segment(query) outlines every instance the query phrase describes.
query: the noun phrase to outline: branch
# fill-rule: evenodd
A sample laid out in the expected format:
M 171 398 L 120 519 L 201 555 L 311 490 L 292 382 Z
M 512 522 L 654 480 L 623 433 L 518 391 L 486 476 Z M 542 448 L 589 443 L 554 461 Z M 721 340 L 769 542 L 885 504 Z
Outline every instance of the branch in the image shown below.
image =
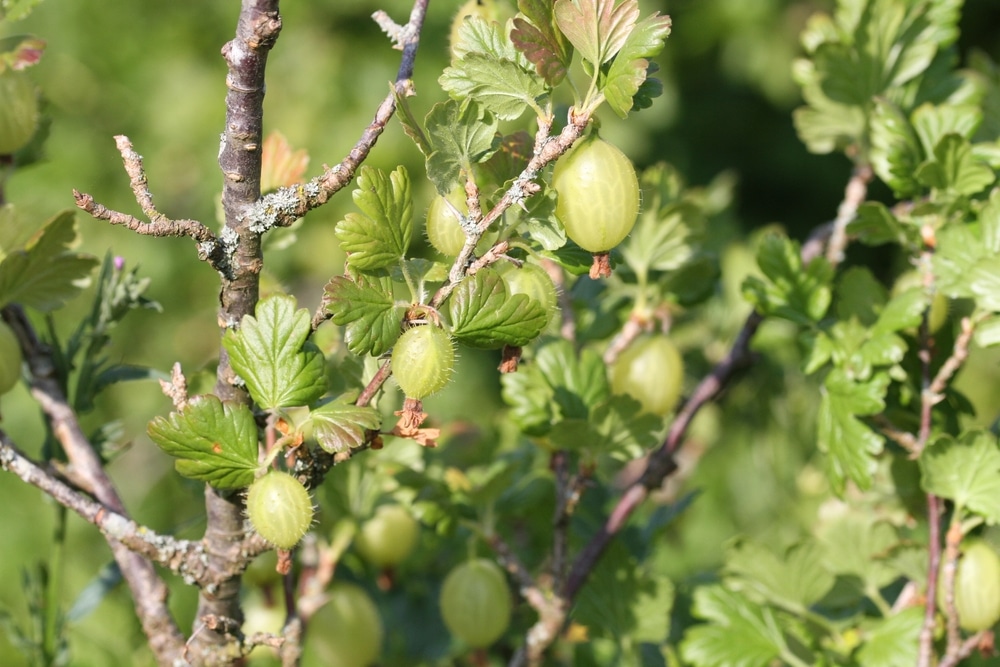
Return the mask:
M 391 90 L 378 107 L 374 118 L 346 157 L 335 166 L 326 168 L 323 174 L 303 184 L 282 188 L 262 198 L 245 213 L 251 227 L 261 233 L 273 227 L 287 227 L 310 211 L 321 206 L 352 181 L 357 170 L 367 157 L 396 111 L 398 97 L 413 96 L 412 74 L 427 7 L 428 0 L 415 0 L 408 23 L 399 27 L 383 12 L 376 12 L 373 18 L 394 39 L 394 47 L 402 51 L 401 63 Z
M 103 467 L 94 447 L 82 431 L 76 415 L 63 392 L 53 363 L 47 351 L 40 342 L 22 310 L 14 305 L 4 309 L 4 317 L 12 327 L 24 352 L 31 376 L 31 392 L 49 421 L 52 432 L 66 453 L 73 474 L 96 498 L 98 502 L 109 510 L 124 517 L 128 517 L 122 501 Z M 109 539 L 108 543 L 125 580 L 130 588 L 137 615 L 154 653 L 161 664 L 174 664 L 182 656 L 184 640 L 166 604 L 168 592 L 165 584 L 156 572 L 151 562 L 116 539 Z
M 131 187 L 137 202 L 150 221 L 145 222 L 131 215 L 109 209 L 95 201 L 90 194 L 80 192 L 74 189 L 73 194 L 77 206 L 97 219 L 107 221 L 114 225 L 121 225 L 142 235 L 162 237 L 179 236 L 188 236 L 199 243 L 199 258 L 209 262 L 218 269 L 223 257 L 221 242 L 208 227 L 195 220 L 172 220 L 158 211 L 153 203 L 152 197 L 140 155 L 135 152 L 129 139 L 123 135 L 116 135 L 115 140 L 129 178 Z

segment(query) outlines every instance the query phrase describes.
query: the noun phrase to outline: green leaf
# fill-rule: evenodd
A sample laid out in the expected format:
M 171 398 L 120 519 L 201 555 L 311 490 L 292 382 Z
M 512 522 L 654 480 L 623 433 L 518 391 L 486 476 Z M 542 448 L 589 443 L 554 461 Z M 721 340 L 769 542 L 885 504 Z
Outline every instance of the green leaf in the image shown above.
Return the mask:
M 495 151 L 500 143 L 496 132 L 499 125 L 496 117 L 472 100 L 459 101 L 449 100 L 435 105 L 426 117 L 425 122 L 433 150 L 427 155 L 426 164 L 428 177 L 435 185 L 438 192 L 443 195 L 449 194 L 455 185 L 471 173 L 471 165 L 487 160 Z
M 979 220 L 983 246 L 985 250 L 995 255 L 1000 254 L 1000 188 L 996 188 L 991 192 L 990 197 L 979 212 Z
M 787 650 L 787 644 L 773 612 L 766 607 L 754 603 L 741 594 L 732 592 L 718 585 L 700 587 L 695 590 L 693 614 L 710 622 L 690 628 L 680 646 L 683 659 L 697 667 L 769 667 L 775 659 Z
M 818 445 L 827 455 L 829 476 L 836 493 L 842 493 L 846 479 L 851 479 L 862 489 L 870 488 L 876 465 L 875 457 L 882 451 L 883 438 L 860 421 L 857 417 L 876 414 L 884 410 L 884 397 L 890 381 L 887 374 L 881 372 L 865 382 L 853 381 L 838 369 L 834 369 L 825 379 L 818 419 Z
M 626 0 L 616 7 L 616 0 L 557 0 L 554 5 L 554 13 L 557 26 L 566 37 L 580 53 L 582 57 L 598 68 L 615 56 L 626 43 L 637 22 L 640 13 L 637 0 Z
M 70 251 L 76 240 L 74 211 L 63 211 L 44 224 L 43 229 L 30 240 L 24 249 L 11 251 L 0 263 L 0 308 L 14 302 L 46 312 L 60 308 L 70 299 L 77 295 L 89 282 L 89 275 L 98 262 L 95 257 Z
M 349 394 L 333 399 L 310 411 L 309 420 L 312 425 L 314 437 L 324 450 L 331 453 L 338 453 L 359 447 L 365 442 L 367 431 L 378 430 L 381 425 L 381 417 L 378 411 L 371 407 L 360 407 L 355 405 L 353 396 Z
M 855 318 L 864 326 L 870 326 L 876 321 L 879 311 L 888 298 L 887 291 L 868 269 L 864 267 L 850 267 L 841 274 L 838 281 L 836 291 L 836 314 L 839 319 L 844 320 Z
M 212 395 L 199 395 L 191 398 L 182 411 L 171 413 L 168 418 L 156 417 L 148 424 L 147 431 L 151 439 L 168 454 L 178 459 L 175 464 L 178 473 L 186 477 L 202 481 L 220 489 L 239 488 L 250 484 L 258 467 L 258 431 L 253 415 L 248 407 L 240 404 L 224 403 Z
M 650 58 L 658 54 L 664 46 L 664 41 L 671 31 L 671 20 L 669 16 L 663 16 L 656 12 L 635 25 L 621 49 L 615 57 L 603 79 L 601 91 L 612 110 L 621 118 L 625 118 L 633 107 L 634 99 L 646 80 L 650 69 Z M 646 89 L 647 96 L 651 93 L 651 89 Z
M 958 134 L 951 133 L 944 136 L 935 148 L 933 161 L 926 162 L 918 168 L 915 175 L 920 182 L 930 187 L 959 195 L 973 195 L 979 193 L 994 182 L 996 178 L 992 169 L 978 160 L 972 153 L 971 145 L 968 140 Z
M 572 59 L 572 48 L 563 35 L 555 26 L 555 20 L 552 0 L 519 0 L 518 7 L 523 16 L 518 16 L 514 20 L 510 37 L 513 44 L 528 60 L 534 64 L 537 72 L 549 86 L 555 86 L 564 79 Z
M 922 607 L 912 606 L 880 621 L 867 633 L 865 642 L 858 651 L 857 656 L 860 667 L 909 667 L 918 663 L 919 637 L 924 615 Z
M 802 613 L 822 598 L 834 586 L 834 576 L 825 567 L 823 561 L 823 550 L 819 544 L 809 541 L 794 546 L 780 557 L 764 545 L 753 542 L 745 541 L 737 544 L 727 557 L 726 566 L 727 571 L 739 578 L 739 587 L 753 590 L 769 602 L 795 613 Z
M 412 235 L 413 214 L 409 179 L 405 168 L 400 166 L 389 175 L 378 169 L 362 165 L 357 181 L 359 187 L 353 191 L 353 198 L 361 213 L 349 213 L 336 225 L 335 234 L 348 256 L 347 263 L 352 268 L 367 271 L 386 267 L 395 263 L 406 254 Z
M 905 115 L 897 106 L 885 99 L 877 99 L 871 115 L 871 145 L 870 158 L 873 170 L 894 192 L 897 198 L 906 198 L 914 195 L 920 191 L 920 186 L 913 174 L 926 155 L 922 150 L 918 138 Z
M 346 276 L 335 276 L 326 286 L 327 309 L 332 315 L 331 319 L 335 324 L 346 327 L 345 340 L 350 351 L 358 355 L 370 354 L 374 356 L 380 356 L 389 350 L 400 335 L 404 309 L 397 307 L 393 298 L 391 281 L 386 277 L 377 278 L 361 275 L 357 282 Z
M 16 208 L 12 202 L 0 206 L 0 262 L 13 251 L 23 250 L 30 241 L 32 236 L 43 226 L 36 222 L 26 222 L 17 215 Z
M 610 397 L 610 389 L 603 360 L 597 353 L 589 349 L 582 350 L 578 355 L 569 341 L 559 340 L 545 344 L 538 352 L 535 361 L 545 380 L 552 389 L 559 416 L 564 419 L 587 419 L 591 411 Z
M 980 347 L 985 348 L 991 347 L 1000 344 L 1000 315 L 995 315 L 986 318 L 977 324 L 974 335 L 976 344 Z
M 698 214 L 688 206 L 672 206 L 663 211 L 647 210 L 640 215 L 631 233 L 620 247 L 620 251 L 625 261 L 637 275 L 644 275 L 651 271 L 675 271 L 694 256 L 696 243 L 700 240 L 701 230 L 693 228 L 692 219 L 697 220 Z
M 395 99 L 397 111 L 396 116 L 400 122 L 405 134 L 413 140 L 421 154 L 427 157 L 432 153 L 433 149 L 428 138 L 424 133 L 417 120 L 409 104 L 409 99 L 406 95 L 402 95 L 397 92 L 395 86 L 392 86 L 392 92 Z
M 875 246 L 890 243 L 895 243 L 906 247 L 910 247 L 919 242 L 919 229 L 913 225 L 907 225 L 896 218 L 889 208 L 880 202 L 866 202 L 859 207 L 857 217 L 848 226 L 848 233 L 854 236 L 867 245 Z
M 869 517 L 847 514 L 835 519 L 820 528 L 818 536 L 825 548 L 825 563 L 828 570 L 837 574 L 855 578 L 860 582 L 861 593 L 876 591 L 893 581 L 899 574 L 892 561 L 893 550 L 900 543 L 900 539 L 892 525 L 884 521 L 876 521 Z
M 255 402 L 265 410 L 286 407 L 307 405 L 317 400 L 325 391 L 324 358 L 318 350 L 304 346 L 311 332 L 309 312 L 305 309 L 295 310 L 296 300 L 288 295 L 274 295 L 257 303 L 254 316 L 247 315 L 243 319 L 238 330 L 228 330 L 223 338 L 223 345 L 229 353 L 232 367 L 246 383 L 249 391 Z
M 531 436 L 542 436 L 548 433 L 552 427 L 554 390 L 546 381 L 538 366 L 534 364 L 527 364 L 520 367 L 516 373 L 509 373 L 501 375 L 502 398 L 510 408 L 509 416 L 522 432 Z
M 922 474 L 922 487 L 929 493 L 953 500 L 957 505 L 982 515 L 990 525 L 1000 523 L 1000 449 L 996 436 L 987 432 L 978 431 L 967 434 L 957 441 L 950 437 L 942 437 L 925 450 L 919 461 Z
M 450 299 L 449 308 L 453 336 L 462 343 L 475 347 L 486 348 L 497 348 L 507 345 L 520 347 L 537 338 L 547 323 L 547 314 L 541 304 L 524 294 L 510 295 L 503 279 L 495 270 L 485 268 L 466 278 L 457 286 Z
M 473 16 L 466 19 L 459 30 L 459 40 L 455 49 L 458 59 L 441 74 L 439 82 L 443 89 L 456 99 L 473 98 L 487 110 L 503 120 L 513 120 L 521 116 L 528 107 L 537 107 L 537 101 L 549 91 L 543 80 L 521 53 L 516 50 L 498 23 L 486 21 L 478 17 Z
M 884 305 L 872 330 L 873 336 L 891 332 L 897 332 L 915 328 L 920 324 L 924 312 L 930 304 L 930 300 L 924 290 L 919 288 L 902 291 L 894 296 Z
M 776 235 L 765 236 L 758 253 L 758 263 L 767 280 L 754 276 L 747 277 L 743 285 L 743 294 L 762 314 L 787 319 L 799 324 L 809 326 L 823 318 L 831 302 L 830 282 L 833 276 L 833 269 L 823 257 L 814 259 L 808 266 L 803 267 L 798 245 L 789 239 Z
M 976 130 L 983 121 L 981 109 L 977 105 L 951 103 L 939 106 L 925 103 L 913 111 L 911 115 L 913 127 L 918 137 L 925 156 L 933 155 L 941 140 L 948 134 L 956 134 L 971 141 Z

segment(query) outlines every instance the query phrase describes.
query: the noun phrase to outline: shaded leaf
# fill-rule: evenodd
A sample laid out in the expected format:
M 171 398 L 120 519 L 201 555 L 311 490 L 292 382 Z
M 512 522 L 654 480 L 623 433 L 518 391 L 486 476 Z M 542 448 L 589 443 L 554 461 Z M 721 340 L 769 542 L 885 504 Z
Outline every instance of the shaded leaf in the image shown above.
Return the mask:
M 736 545 L 727 558 L 726 570 L 739 577 L 741 588 L 745 587 L 756 592 L 769 602 L 796 613 L 802 613 L 824 596 L 834 586 L 834 576 L 825 567 L 823 561 L 823 548 L 811 540 L 794 546 L 780 556 L 765 546 L 754 542 L 745 541 Z
M 565 78 L 572 56 L 572 48 L 560 31 L 556 29 L 552 0 L 519 0 L 518 7 L 523 16 L 515 17 L 510 38 L 515 47 L 524 54 L 526 58 L 534 64 L 537 72 L 549 86 L 555 86 Z
M 594 350 L 585 349 L 577 353 L 570 341 L 558 340 L 544 345 L 537 354 L 535 361 L 544 378 L 553 391 L 555 403 L 558 407 L 560 417 L 564 419 L 587 419 L 591 411 L 610 397 L 610 386 L 608 382 L 604 362 Z
M 787 650 L 787 644 L 773 612 L 768 608 L 755 604 L 743 595 L 729 591 L 720 585 L 699 587 L 694 594 L 693 612 L 698 617 L 704 619 L 709 623 L 695 626 L 688 630 L 680 646 L 682 658 L 698 667 L 769 667 L 776 658 Z
M 633 107 L 634 99 L 650 73 L 650 63 L 647 59 L 659 53 L 663 48 L 666 37 L 670 34 L 671 20 L 669 16 L 662 16 L 656 13 L 637 23 L 619 52 L 615 57 L 605 75 L 601 89 L 609 105 L 623 119 Z M 648 99 L 656 92 L 647 86 L 644 90 L 645 97 L 643 104 L 648 107 Z
M 824 257 L 817 258 L 804 267 L 799 252 L 798 244 L 786 238 L 771 234 L 764 239 L 758 252 L 758 263 L 766 279 L 755 276 L 748 277 L 743 284 L 743 294 L 762 314 L 786 319 L 807 326 L 819 321 L 826 313 L 832 298 L 830 286 L 834 271 Z
M 925 491 L 953 500 L 956 504 L 981 515 L 991 524 L 1000 523 L 1000 449 L 996 436 L 987 432 L 972 432 L 957 441 L 949 437 L 942 437 L 925 450 L 919 461 L 922 474 L 922 486 Z
M 915 175 L 920 182 L 930 187 L 951 192 L 960 195 L 971 195 L 979 193 L 995 181 L 996 177 L 992 169 L 974 156 L 969 141 L 957 134 L 947 134 L 934 149 L 934 161 L 925 162 L 918 168 Z
M 275 295 L 258 302 L 254 316 L 247 315 L 243 319 L 238 330 L 228 330 L 223 339 L 223 345 L 229 353 L 232 367 L 246 383 L 251 396 L 258 405 L 267 410 L 276 408 L 307 405 L 318 399 L 325 391 L 324 358 L 318 350 L 305 345 L 311 332 L 309 312 L 304 309 L 295 310 L 296 300 L 288 295 Z
M 473 100 L 458 101 L 450 100 L 435 105 L 427 115 L 425 122 L 432 150 L 426 157 L 427 176 L 435 185 L 438 192 L 446 196 L 451 192 L 455 184 L 469 175 L 472 165 L 488 159 L 495 151 L 499 142 L 497 135 L 498 122 L 496 117 Z
M 369 406 L 361 407 L 355 405 L 351 395 L 344 395 L 328 402 L 310 411 L 309 420 L 312 424 L 313 434 L 320 446 L 327 452 L 337 453 L 361 446 L 366 440 L 367 431 L 380 429 L 381 417 L 378 411 Z
M 156 417 L 148 424 L 147 431 L 151 439 L 168 454 L 176 458 L 175 466 L 180 475 L 205 482 L 219 489 L 238 488 L 251 484 L 258 466 L 258 447 L 257 428 L 253 415 L 247 406 L 223 402 L 213 395 L 193 396 L 182 411 L 171 413 L 168 418 Z
M 923 608 L 917 606 L 912 606 L 882 620 L 870 630 L 857 655 L 860 667 L 910 667 L 918 662 L 919 637 L 924 618 Z
M 336 225 L 335 234 L 348 256 L 347 263 L 353 268 L 367 271 L 386 267 L 396 262 L 405 255 L 411 239 L 413 216 L 409 177 L 404 167 L 400 166 L 389 175 L 378 169 L 362 165 L 357 180 L 358 188 L 353 191 L 353 198 L 361 213 L 350 212 Z
M 889 376 L 884 373 L 877 374 L 869 380 L 859 382 L 851 380 L 841 371 L 835 368 L 827 377 L 824 383 L 818 420 L 818 445 L 827 455 L 827 464 L 830 480 L 836 492 L 842 493 L 847 479 L 854 481 L 861 489 L 870 488 L 876 465 L 875 456 L 881 452 L 884 438 L 874 432 L 856 417 L 880 413 L 884 408 L 884 397 L 889 384 Z
M 598 67 L 613 58 L 626 43 L 639 17 L 639 9 L 637 0 L 626 0 L 616 6 L 616 0 L 557 0 L 554 5 L 554 13 L 557 26 L 585 60 Z

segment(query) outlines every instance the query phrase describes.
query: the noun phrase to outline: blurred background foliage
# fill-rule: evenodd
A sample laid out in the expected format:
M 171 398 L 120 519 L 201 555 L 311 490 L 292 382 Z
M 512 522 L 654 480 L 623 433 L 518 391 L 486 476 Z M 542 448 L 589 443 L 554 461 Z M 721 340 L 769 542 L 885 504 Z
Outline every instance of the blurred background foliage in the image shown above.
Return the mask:
M 723 259 L 719 298 L 676 325 L 674 335 L 687 356 L 689 387 L 720 358 L 750 308 L 740 299 L 738 285 L 752 266 L 751 237 L 761 227 L 779 223 L 801 240 L 816 225 L 833 217 L 851 166 L 843 156 L 811 156 L 797 139 L 789 115 L 800 99 L 790 76 L 791 60 L 799 53 L 798 34 L 811 12 L 830 9 L 833 2 L 817 0 L 644 0 L 643 11 L 659 10 L 673 17 L 673 31 L 660 62 L 665 95 L 624 123 L 609 114 L 603 118 L 604 135 L 642 166 L 668 160 L 696 187 L 727 171 L 737 182 L 735 202 L 711 223 L 709 244 Z M 126 133 L 143 156 L 152 190 L 162 213 L 215 224 L 221 182 L 215 158 L 224 115 L 225 66 L 218 50 L 231 37 L 239 7 L 236 1 L 108 2 L 97 0 L 47 0 L 26 20 L 8 28 L 41 36 L 49 44 L 43 59 L 32 71 L 46 99 L 51 131 L 42 161 L 13 175 L 6 195 L 27 218 L 43 219 L 72 206 L 72 189 L 88 192 L 108 207 L 139 214 L 111 136 Z M 722 562 L 725 542 L 738 533 L 787 543 L 812 521 L 827 489 L 815 459 L 812 416 L 817 394 L 800 373 L 790 331 L 777 324 L 765 327 L 757 342 L 762 361 L 697 421 L 683 458 L 686 467 L 659 500 L 670 503 L 699 490 L 684 515 L 663 532 L 654 562 L 677 583 L 683 609 L 684 583 L 710 573 Z M 311 156 L 310 176 L 347 154 L 395 77 L 399 57 L 369 16 L 378 8 L 403 21 L 410 10 L 408 0 L 354 0 L 350 2 L 289 2 L 283 7 L 284 31 L 269 59 L 265 128 L 283 132 L 294 148 L 306 148 Z M 153 280 L 147 295 L 162 304 L 163 312 L 137 311 L 121 327 L 111 353 L 118 360 L 165 370 L 178 360 L 190 376 L 202 369 L 209 378 L 217 351 L 217 278 L 187 240 L 147 238 L 80 216 L 82 249 L 101 257 L 112 252 Z M 174 475 L 171 464 L 145 437 L 145 423 L 170 407 L 154 382 L 113 387 L 84 422 L 89 429 L 120 419 L 123 441 L 131 445 L 110 467 L 135 517 L 158 530 L 198 539 L 203 528 L 200 486 Z M 21 578 L 61 556 L 51 553 L 57 509 L 11 475 L 0 476 L 0 506 L 5 507 L 0 558 L 0 605 L 20 627 L 29 623 L 29 600 Z M 485 460 L 505 437 L 495 418 L 501 405 L 492 356 L 463 355 L 456 384 L 428 403 L 429 412 L 448 425 L 438 464 L 458 465 Z M 269 255 L 265 289 L 285 288 L 312 310 L 326 280 L 344 267 L 331 230 L 352 204 L 344 191 L 330 204 L 308 215 L 294 244 Z M 127 592 L 118 587 L 93 612 L 67 625 L 73 665 L 151 665 Z M 419 118 L 444 96 L 435 80 L 447 61 L 447 34 L 457 2 L 432 1 L 417 63 L 415 111 Z M 59 601 L 66 610 L 110 559 L 107 546 L 91 527 L 69 516 Z M 961 58 L 979 50 L 1000 61 L 1000 5 L 993 0 L 968 0 L 962 21 Z M 44 437 L 38 413 L 23 387 L 3 400 L 4 428 L 33 455 Z M 393 121 L 371 156 L 370 164 L 387 169 L 403 163 L 415 176 L 423 173 L 423 158 Z M 997 405 L 1000 379 L 995 358 L 969 365 L 964 385 L 977 405 Z M 404 626 L 408 605 L 421 604 L 410 587 L 410 596 L 378 594 L 389 629 Z M 422 645 L 408 648 L 418 656 L 441 657 L 446 636 L 442 627 L 423 629 Z M 183 627 L 191 625 L 195 592 L 175 580 L 172 601 Z M 409 562 L 400 576 L 443 569 L 435 542 Z M 88 305 L 84 299 L 57 317 L 57 329 L 68 331 Z M 0 664 L 27 664 L 0 632 Z M 321 532 L 342 500 L 332 491 L 325 494 Z M 417 208 L 425 207 L 433 191 L 428 182 L 416 188 Z M 887 268 L 895 259 L 870 255 L 851 259 Z M 348 559 L 349 576 L 363 579 L 372 573 Z

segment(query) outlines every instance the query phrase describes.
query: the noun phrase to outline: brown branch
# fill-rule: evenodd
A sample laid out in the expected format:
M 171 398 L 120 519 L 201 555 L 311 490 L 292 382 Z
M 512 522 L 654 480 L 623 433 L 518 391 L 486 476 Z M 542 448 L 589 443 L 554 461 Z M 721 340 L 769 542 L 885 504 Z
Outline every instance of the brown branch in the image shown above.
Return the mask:
M 114 485 L 105 471 L 93 445 L 84 434 L 74 411 L 63 392 L 51 357 L 40 342 L 22 310 L 14 305 L 4 309 L 4 318 L 12 327 L 24 352 L 31 374 L 31 392 L 49 421 L 52 432 L 65 452 L 74 477 L 79 478 L 101 505 L 127 519 L 128 515 Z M 174 664 L 182 656 L 184 640 L 167 606 L 167 588 L 149 560 L 117 540 L 109 539 L 108 543 L 132 595 L 137 615 L 154 654 L 161 664 Z
M 262 198 L 246 211 L 246 218 L 251 228 L 261 233 L 273 227 L 289 226 L 308 212 L 322 205 L 352 181 L 357 170 L 367 157 L 396 111 L 397 98 L 413 95 L 412 76 L 428 0 L 415 0 L 408 23 L 403 26 L 396 25 L 381 11 L 373 17 L 394 40 L 394 47 L 402 51 L 401 63 L 391 90 L 378 107 L 373 119 L 349 153 L 340 163 L 328 168 L 320 175 L 305 183 L 280 189 Z

